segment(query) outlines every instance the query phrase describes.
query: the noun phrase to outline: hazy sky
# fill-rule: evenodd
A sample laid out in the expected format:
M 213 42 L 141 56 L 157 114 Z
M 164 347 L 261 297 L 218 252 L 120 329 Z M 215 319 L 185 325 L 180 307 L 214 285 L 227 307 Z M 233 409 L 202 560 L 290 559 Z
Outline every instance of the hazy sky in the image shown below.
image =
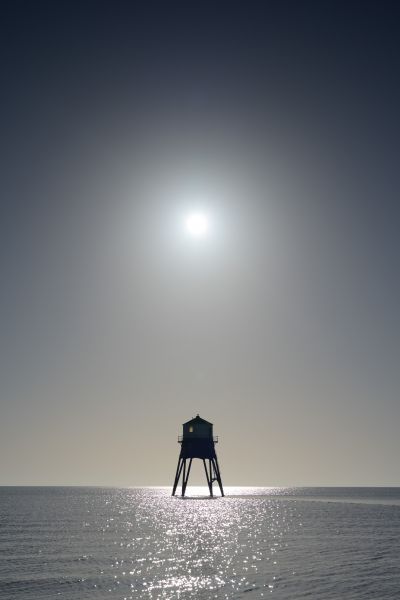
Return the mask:
M 400 4 L 388 1 L 198 2 L 11 2 L 1 3 L 1 84 L 0 141 L 1 163 L 0 262 L 0 484 L 66 484 L 147 485 L 172 484 L 178 455 L 181 424 L 198 413 L 214 424 L 224 485 L 304 485 L 399 484 L 400 362 L 399 204 Z M 184 219 L 191 211 L 202 209 L 210 216 L 210 234 L 197 241 L 185 234 Z

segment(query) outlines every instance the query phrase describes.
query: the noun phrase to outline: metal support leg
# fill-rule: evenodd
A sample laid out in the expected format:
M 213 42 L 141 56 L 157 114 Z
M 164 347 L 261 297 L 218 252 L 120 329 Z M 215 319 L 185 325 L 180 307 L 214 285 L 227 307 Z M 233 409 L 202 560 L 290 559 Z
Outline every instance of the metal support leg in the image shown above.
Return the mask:
M 207 468 L 206 464 L 205 459 L 202 459 L 203 461 L 204 468 L 207 480 L 208 487 L 209 489 L 210 495 L 212 495 L 211 483 L 209 477 Z
M 177 467 L 176 474 L 173 487 L 172 496 L 174 496 L 177 488 L 181 473 L 183 465 L 183 459 L 179 458 Z
M 184 494 L 184 484 L 186 477 L 186 459 L 187 458 L 183 459 L 183 469 L 182 486 L 182 490 L 181 495 L 183 498 Z
M 222 498 L 224 495 L 222 480 L 219 467 L 218 460 L 216 456 L 215 457 L 213 460 L 215 473 L 216 473 L 216 477 L 220 490 Z
M 212 463 L 212 459 L 209 459 L 209 473 L 210 491 L 210 496 L 213 497 L 213 475 L 212 468 L 213 464 Z
M 184 477 L 182 491 L 182 496 L 186 495 L 185 494 L 188 481 L 192 463 L 192 457 L 189 462 L 188 471 L 187 469 L 186 477 Z

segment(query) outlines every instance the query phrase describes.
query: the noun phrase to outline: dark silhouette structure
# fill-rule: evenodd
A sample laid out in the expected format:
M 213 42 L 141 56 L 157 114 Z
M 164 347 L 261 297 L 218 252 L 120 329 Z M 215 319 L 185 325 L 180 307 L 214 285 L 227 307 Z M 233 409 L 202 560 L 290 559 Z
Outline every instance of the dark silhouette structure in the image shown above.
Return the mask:
M 181 449 L 173 487 L 172 495 L 174 496 L 182 473 L 182 490 L 181 494 L 184 498 L 193 459 L 197 458 L 203 461 L 210 496 L 213 496 L 213 482 L 217 481 L 221 492 L 221 496 L 224 496 L 222 481 L 215 449 L 215 445 L 218 441 L 218 437 L 213 437 L 213 424 L 203 419 L 199 415 L 183 424 L 183 435 L 178 437 L 178 441 L 181 445 Z M 208 469 L 207 467 L 206 460 L 208 460 Z

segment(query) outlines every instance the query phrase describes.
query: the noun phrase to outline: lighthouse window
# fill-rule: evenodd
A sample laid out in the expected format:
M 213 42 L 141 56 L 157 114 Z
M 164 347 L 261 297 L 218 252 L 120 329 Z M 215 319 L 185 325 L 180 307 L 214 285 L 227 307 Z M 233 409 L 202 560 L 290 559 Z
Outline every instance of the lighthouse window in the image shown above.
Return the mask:
M 190 426 L 189 428 L 189 432 L 192 433 L 193 433 L 193 426 Z

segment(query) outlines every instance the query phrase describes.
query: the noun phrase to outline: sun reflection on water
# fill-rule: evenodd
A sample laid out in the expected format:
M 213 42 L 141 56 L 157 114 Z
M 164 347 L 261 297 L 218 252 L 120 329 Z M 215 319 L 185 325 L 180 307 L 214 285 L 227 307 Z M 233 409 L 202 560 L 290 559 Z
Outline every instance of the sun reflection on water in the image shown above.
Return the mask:
M 237 488 L 228 490 L 225 498 L 215 497 L 211 499 L 206 495 L 207 489 L 202 487 L 191 487 L 188 498 L 170 497 L 170 489 L 125 490 L 114 505 L 118 507 L 118 517 L 108 517 L 103 530 L 104 542 L 108 543 L 110 534 L 114 539 L 114 561 L 102 571 L 106 579 L 113 582 L 109 591 L 125 590 L 124 598 L 166 599 L 171 598 L 227 598 L 238 597 L 246 591 L 246 597 L 261 597 L 272 592 L 279 577 L 278 555 L 284 546 L 285 535 L 289 532 L 296 508 L 294 503 L 280 503 L 275 499 L 251 493 L 249 489 Z

